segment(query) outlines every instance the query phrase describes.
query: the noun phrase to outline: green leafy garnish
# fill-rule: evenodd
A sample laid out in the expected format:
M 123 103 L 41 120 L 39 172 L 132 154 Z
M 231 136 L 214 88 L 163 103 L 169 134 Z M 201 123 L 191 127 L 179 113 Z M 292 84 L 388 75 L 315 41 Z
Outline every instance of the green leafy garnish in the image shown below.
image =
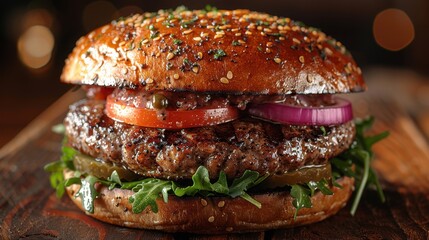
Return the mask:
M 168 193 L 171 189 L 171 181 L 159 180 L 161 179 L 147 178 L 149 179 L 142 180 L 140 184 L 137 184 L 132 190 L 136 193 L 129 198 L 130 203 L 132 203 L 132 211 L 135 213 L 141 213 L 148 205 L 154 213 L 158 213 L 158 207 L 155 200 L 159 198 L 160 194 L 163 196 L 164 202 L 168 202 Z
M 62 197 L 65 191 L 65 180 L 63 174 L 64 169 L 69 169 L 74 170 L 73 159 L 76 152 L 74 149 L 69 147 L 63 146 L 62 149 L 62 155 L 60 160 L 55 162 L 50 163 L 44 166 L 44 170 L 50 173 L 50 183 L 52 187 L 56 190 L 56 194 L 59 198 Z
M 77 194 L 76 193 L 76 198 L 78 195 L 81 199 L 83 208 L 88 212 L 93 213 L 94 211 L 94 201 L 98 194 L 98 193 L 95 188 L 95 183 L 98 182 L 98 178 L 90 175 L 85 178 L 81 180 L 81 186 Z
M 344 152 L 330 161 L 333 170 L 332 175 L 333 178 L 331 184 L 337 187 L 341 187 L 335 180 L 343 176 L 354 177 L 357 184 L 356 191 L 350 212 L 354 216 L 365 189 L 370 186 L 375 186 L 381 202 L 385 202 L 385 197 L 375 171 L 370 166 L 373 153 L 371 149 L 372 145 L 388 136 L 388 132 L 383 132 L 379 134 L 371 136 L 365 136 L 364 133 L 371 128 L 374 121 L 373 116 L 365 119 L 356 121 L 356 138 L 349 149 Z M 291 191 L 291 195 L 294 199 L 293 204 L 296 209 L 295 217 L 300 209 L 306 207 L 311 207 L 310 197 L 318 190 L 327 195 L 332 194 L 327 180 L 323 179 L 318 182 L 310 182 L 305 185 L 293 185 Z
M 371 149 L 373 144 L 385 138 L 390 134 L 386 131 L 372 136 L 365 136 L 364 132 L 372 127 L 374 120 L 373 116 L 365 119 L 356 121 L 356 137 L 355 141 L 349 149 L 332 160 L 331 162 L 333 169 L 333 177 L 342 175 L 354 177 L 357 183 L 357 191 L 354 197 L 350 213 L 354 215 L 356 211 L 364 190 L 366 188 L 373 185 L 376 189 L 381 202 L 385 202 L 385 197 L 377 176 L 375 172 L 371 167 L 371 161 L 373 154 Z M 355 169 L 353 171 L 353 165 Z
M 79 171 L 75 171 L 76 176 L 65 180 L 62 173 L 66 169 L 75 169 L 73 165 L 73 159 L 77 151 L 69 147 L 62 147 L 63 153 L 61 160 L 56 162 L 51 163 L 45 166 L 45 170 L 51 173 L 51 186 L 57 190 L 57 196 L 60 197 L 64 194 L 65 188 L 74 184 L 82 185 L 75 197 L 80 197 L 82 200 L 82 206 L 88 213 L 93 213 L 94 209 L 94 202 L 98 194 L 94 185 L 98 183 L 108 186 L 109 191 L 116 187 L 132 190 L 134 193 L 129 200 L 132 205 L 132 210 L 135 214 L 144 211 L 148 206 L 154 213 L 158 212 L 157 199 L 162 197 L 164 202 L 168 202 L 168 195 L 173 194 L 179 197 L 186 196 L 193 196 L 197 194 L 204 196 L 221 195 L 233 197 L 241 197 L 256 206 L 260 208 L 262 205 L 245 192 L 250 188 L 262 182 L 267 176 L 260 176 L 257 172 L 248 170 L 244 172 L 242 176 L 236 179 L 229 186 L 225 173 L 221 172 L 216 182 L 211 182 L 207 168 L 200 166 L 192 177 L 192 185 L 186 186 L 180 186 L 180 184 L 173 181 L 150 178 L 132 182 L 122 182 L 117 172 L 113 171 L 110 177 L 105 180 L 89 175 L 83 178 Z
M 216 49 L 215 51 L 214 49 L 214 54 L 213 56 L 215 60 L 223 60 L 221 59 L 227 55 L 225 51 L 221 49 Z
M 291 192 L 291 196 L 293 197 L 293 201 L 292 203 L 293 205 L 296 209 L 294 216 L 294 218 L 296 218 L 298 211 L 302 208 L 311 208 L 312 205 L 310 196 L 311 192 L 308 188 L 300 185 L 295 184 L 297 185 L 292 185 Z
M 95 184 L 102 184 L 110 189 L 117 188 L 133 190 L 134 194 L 129 199 L 134 213 L 140 213 L 148 207 L 154 212 L 158 212 L 157 198 L 161 198 L 168 203 L 168 196 L 173 194 L 179 197 L 200 195 L 205 196 L 217 195 L 234 197 L 240 197 L 261 209 L 261 204 L 250 196 L 247 191 L 265 180 L 269 175 L 260 176 L 258 172 L 246 170 L 242 176 L 229 183 L 224 172 L 220 172 L 218 180 L 211 182 L 208 170 L 201 165 L 192 176 L 192 183 L 185 186 L 174 181 L 151 178 L 130 182 L 122 182 L 120 177 L 116 171 L 112 172 L 111 176 L 106 179 L 100 179 L 91 175 L 81 176 L 81 172 L 74 170 L 73 159 L 77 151 L 65 145 L 65 140 L 62 149 L 62 155 L 59 161 L 47 164 L 44 168 L 50 175 L 50 182 L 58 197 L 63 196 L 66 187 L 76 184 L 82 185 L 75 196 L 81 198 L 83 207 L 87 212 L 94 213 L 94 201 L 98 195 Z M 370 165 L 373 154 L 371 149 L 372 145 L 388 136 L 388 131 L 372 136 L 364 136 L 364 132 L 372 126 L 374 119 L 369 117 L 368 119 L 356 121 L 356 139 L 348 150 L 331 160 L 332 170 L 332 180 L 323 179 L 317 182 L 311 181 L 305 184 L 296 184 L 291 186 L 292 205 L 296 208 L 295 219 L 300 209 L 312 207 L 311 197 L 318 191 L 326 195 L 334 194 L 330 189 L 331 185 L 342 187 L 335 180 L 345 175 L 356 178 L 357 190 L 351 208 L 351 214 L 354 215 L 365 188 L 372 185 L 376 188 L 381 201 L 385 202 L 385 198 L 376 174 Z M 75 171 L 75 176 L 65 180 L 63 174 L 66 169 Z M 218 49 L 215 54 L 226 55 L 222 50 Z M 324 132 L 325 128 L 320 129 Z

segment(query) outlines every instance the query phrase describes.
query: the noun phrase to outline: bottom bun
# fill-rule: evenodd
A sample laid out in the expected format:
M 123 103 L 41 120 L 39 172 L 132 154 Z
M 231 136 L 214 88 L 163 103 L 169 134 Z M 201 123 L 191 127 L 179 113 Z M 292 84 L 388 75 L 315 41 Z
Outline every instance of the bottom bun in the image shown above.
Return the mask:
M 317 222 L 335 214 L 344 206 L 351 195 L 354 187 L 354 178 L 344 177 L 337 181 L 343 188 L 332 187 L 333 195 L 324 195 L 318 191 L 312 198 L 312 208 L 304 208 L 300 210 L 295 220 L 294 218 L 295 208 L 292 204 L 293 199 L 288 192 L 277 192 L 251 195 L 263 206 L 259 209 L 242 198 L 218 197 L 183 197 L 169 196 L 167 204 L 161 198 L 157 200 L 158 208 L 158 213 L 152 212 L 149 207 L 139 214 L 132 213 L 132 208 L 128 198 L 134 193 L 130 190 L 118 189 L 108 190 L 106 186 L 99 185 L 99 197 L 95 200 L 94 213 L 89 215 L 104 222 L 127 227 L 160 230 L 170 232 L 181 232 L 215 234 L 234 232 L 241 232 L 262 231 L 270 229 L 287 228 Z M 73 202 L 83 210 L 80 198 L 74 197 L 81 185 L 73 185 L 67 188 L 67 192 Z M 65 174 L 66 179 L 71 177 L 74 173 L 68 170 Z

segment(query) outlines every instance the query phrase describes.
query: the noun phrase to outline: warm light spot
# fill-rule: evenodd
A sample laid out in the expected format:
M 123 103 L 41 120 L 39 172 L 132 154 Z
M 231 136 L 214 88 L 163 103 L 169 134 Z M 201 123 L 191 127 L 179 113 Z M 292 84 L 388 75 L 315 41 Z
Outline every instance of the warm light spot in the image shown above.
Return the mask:
M 98 27 L 102 26 L 108 23 L 112 20 L 112 17 L 116 10 L 116 7 L 111 3 L 107 1 L 94 1 L 96 2 L 92 2 L 85 7 L 83 13 L 82 19 L 83 25 L 86 31 L 88 32 L 93 30 Z
M 373 32 L 376 42 L 382 47 L 388 50 L 393 51 L 398 51 L 406 47 L 413 41 L 414 37 L 414 27 L 412 22 L 408 15 L 403 11 L 399 9 L 386 9 L 381 12 L 375 17 L 373 25 Z
M 22 62 L 27 66 L 34 69 L 40 68 L 44 66 L 48 63 L 51 58 L 52 52 L 54 45 L 55 40 L 53 35 L 51 31 L 46 26 L 36 25 L 29 28 L 22 34 L 18 40 L 18 45 L 17 45 L 19 56 Z
M 144 12 L 143 11 L 140 7 L 132 5 L 128 5 L 116 11 L 113 16 L 113 19 L 118 19 L 120 17 L 124 17 L 129 16 L 133 14 L 140 13 Z

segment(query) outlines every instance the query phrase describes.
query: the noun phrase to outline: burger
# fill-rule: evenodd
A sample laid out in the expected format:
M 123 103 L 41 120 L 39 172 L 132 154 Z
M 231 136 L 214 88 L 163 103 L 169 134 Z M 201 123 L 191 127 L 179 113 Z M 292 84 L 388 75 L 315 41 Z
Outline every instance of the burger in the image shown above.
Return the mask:
M 365 139 L 363 131 L 372 119 L 353 121 L 351 101 L 336 96 L 341 93 L 361 92 L 366 88 L 361 71 L 350 54 L 342 44 L 319 30 L 290 19 L 247 10 L 220 10 L 211 7 L 201 10 L 190 10 L 180 7 L 176 9 L 134 15 L 116 20 L 91 32 L 78 40 L 74 49 L 66 61 L 61 77 L 62 82 L 81 86 L 87 97 L 71 105 L 64 122 L 65 138 L 63 143 L 61 160 L 47 165 L 45 169 L 51 173 L 51 183 L 60 197 L 65 191 L 77 206 L 91 216 L 102 221 L 123 226 L 172 232 L 217 233 L 258 231 L 291 227 L 318 222 L 336 213 L 345 206 L 357 183 L 357 190 L 352 208 L 353 214 L 365 186 L 373 185 L 380 189 L 375 173 L 370 167 L 371 145 L 386 134 Z

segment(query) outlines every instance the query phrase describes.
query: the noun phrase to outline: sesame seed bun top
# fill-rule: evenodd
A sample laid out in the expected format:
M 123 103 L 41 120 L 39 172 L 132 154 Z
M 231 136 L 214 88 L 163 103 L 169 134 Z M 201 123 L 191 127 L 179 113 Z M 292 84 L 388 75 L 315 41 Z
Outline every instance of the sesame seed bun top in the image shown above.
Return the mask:
M 341 93 L 361 91 L 366 88 L 360 69 L 342 44 L 317 29 L 305 26 L 301 23 L 293 20 L 247 10 L 224 10 L 208 11 L 200 10 L 190 11 L 179 8 L 174 11 L 161 10 L 155 13 L 136 14 L 113 22 L 97 29 L 78 40 L 76 46 L 66 61 L 61 78 L 64 83 L 81 84 L 130 88 L 151 91 L 161 90 L 182 91 L 275 94 L 284 94 L 297 93 L 302 94 Z

